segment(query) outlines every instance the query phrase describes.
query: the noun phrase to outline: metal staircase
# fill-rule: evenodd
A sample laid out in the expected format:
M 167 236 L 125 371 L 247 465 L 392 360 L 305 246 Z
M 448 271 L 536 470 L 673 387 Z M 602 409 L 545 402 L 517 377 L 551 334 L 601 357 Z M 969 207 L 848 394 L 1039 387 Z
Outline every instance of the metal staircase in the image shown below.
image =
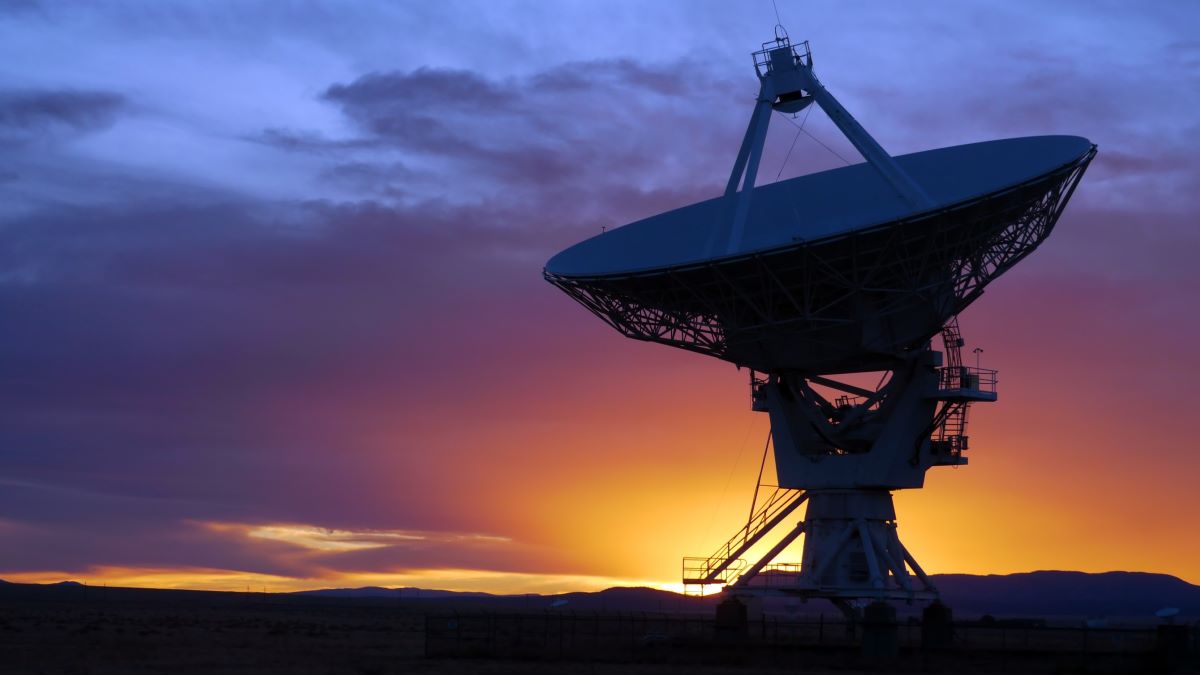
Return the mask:
M 942 330 L 945 364 L 940 373 L 937 398 L 943 402 L 941 410 L 937 413 L 930 439 L 932 452 L 936 455 L 945 458 L 944 464 L 966 464 L 962 454 L 968 447 L 967 424 L 970 405 L 974 402 L 990 402 L 996 400 L 996 371 L 963 365 L 961 350 L 965 343 L 962 337 L 956 316 L 946 323 Z
M 950 402 L 946 406 L 940 422 L 931 436 L 931 447 L 933 452 L 938 455 L 943 455 L 954 460 L 960 459 L 963 451 L 968 450 L 968 438 L 966 434 L 967 419 L 970 402 Z
M 746 569 L 746 561 L 740 558 L 765 535 L 807 500 L 807 492 L 777 487 L 774 492 L 754 511 L 745 526 L 707 558 L 687 557 L 683 559 L 682 581 L 685 587 L 732 583 Z
M 953 369 L 962 367 L 961 352 L 961 348 L 965 345 L 965 341 L 962 337 L 958 322 L 957 316 L 953 317 L 943 326 L 941 335 L 943 342 L 945 359 L 947 367 Z

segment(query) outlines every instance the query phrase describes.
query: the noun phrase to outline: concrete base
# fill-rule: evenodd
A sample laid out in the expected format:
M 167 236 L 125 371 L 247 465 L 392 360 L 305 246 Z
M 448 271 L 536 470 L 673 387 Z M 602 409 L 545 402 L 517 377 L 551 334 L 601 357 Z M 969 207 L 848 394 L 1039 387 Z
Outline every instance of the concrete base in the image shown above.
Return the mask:
M 748 638 L 748 613 L 746 604 L 737 597 L 728 597 L 717 605 L 716 612 L 715 629 L 718 639 L 733 640 Z
M 932 603 L 923 610 L 922 618 L 921 647 L 925 650 L 940 650 L 947 649 L 952 646 L 954 638 L 953 615 L 951 609 L 939 601 Z
M 899 634 L 895 608 L 885 602 L 873 602 L 865 608 L 863 615 L 861 648 L 863 657 L 874 659 L 888 659 L 895 658 L 899 652 Z

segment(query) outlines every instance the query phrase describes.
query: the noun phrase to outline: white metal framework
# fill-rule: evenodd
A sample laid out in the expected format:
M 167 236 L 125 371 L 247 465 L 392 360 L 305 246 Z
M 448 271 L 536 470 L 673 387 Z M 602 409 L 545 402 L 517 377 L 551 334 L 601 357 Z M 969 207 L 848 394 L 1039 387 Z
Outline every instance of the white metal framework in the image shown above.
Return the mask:
M 896 366 L 873 391 L 823 376 L 791 373 L 751 376 L 752 408 L 770 415 L 777 476 L 776 490 L 754 507 L 746 526 L 708 558 L 684 558 L 683 581 L 686 588 L 722 584 L 739 593 L 780 593 L 845 600 L 857 598 L 927 600 L 935 598 L 937 590 L 899 537 L 891 490 L 922 487 L 925 471 L 934 466 L 967 464 L 967 412 L 971 403 L 996 401 L 996 371 L 962 365 L 961 348 L 964 344 L 956 320 L 951 320 L 941 334 L 947 365 L 943 365 L 943 353 L 928 348 L 913 353 L 912 362 Z M 804 535 L 803 559 L 797 563 L 774 563 L 775 558 Z M 778 540 L 751 565 L 742 557 L 775 532 Z M 804 517 L 779 536 L 777 531 L 802 504 L 808 504 Z

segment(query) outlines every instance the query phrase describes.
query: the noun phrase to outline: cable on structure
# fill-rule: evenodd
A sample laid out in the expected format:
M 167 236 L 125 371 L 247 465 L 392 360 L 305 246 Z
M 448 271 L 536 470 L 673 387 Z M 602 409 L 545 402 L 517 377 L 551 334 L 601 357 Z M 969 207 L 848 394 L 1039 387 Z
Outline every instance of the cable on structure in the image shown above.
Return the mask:
M 805 115 L 803 119 L 784 159 L 777 174 L 776 179 L 778 181 L 795 146 L 800 134 L 803 130 L 808 118 L 809 114 L 811 114 L 812 107 L 810 106 L 805 110 Z

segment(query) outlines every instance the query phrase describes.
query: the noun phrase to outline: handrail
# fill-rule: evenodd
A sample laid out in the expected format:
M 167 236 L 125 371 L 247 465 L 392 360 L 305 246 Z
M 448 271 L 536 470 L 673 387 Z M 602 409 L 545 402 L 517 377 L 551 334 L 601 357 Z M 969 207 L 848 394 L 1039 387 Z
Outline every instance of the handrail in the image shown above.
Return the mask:
M 753 515 L 744 526 L 708 558 L 684 558 L 684 583 L 712 583 L 723 579 L 723 572 L 732 565 L 764 535 L 790 514 L 807 499 L 808 493 L 794 489 L 777 487 L 775 491 Z M 687 577 L 689 571 L 702 574 L 702 576 Z M 692 562 L 693 566 L 689 567 L 688 562 Z
M 762 49 L 751 54 L 757 71 L 760 76 L 771 71 L 770 53 L 777 50 L 790 48 L 799 61 L 807 67 L 811 64 L 811 49 L 808 39 L 794 44 L 786 36 L 762 43 Z
M 939 390 L 952 390 L 967 389 L 995 393 L 997 382 L 997 370 L 968 366 L 951 366 L 939 368 Z

